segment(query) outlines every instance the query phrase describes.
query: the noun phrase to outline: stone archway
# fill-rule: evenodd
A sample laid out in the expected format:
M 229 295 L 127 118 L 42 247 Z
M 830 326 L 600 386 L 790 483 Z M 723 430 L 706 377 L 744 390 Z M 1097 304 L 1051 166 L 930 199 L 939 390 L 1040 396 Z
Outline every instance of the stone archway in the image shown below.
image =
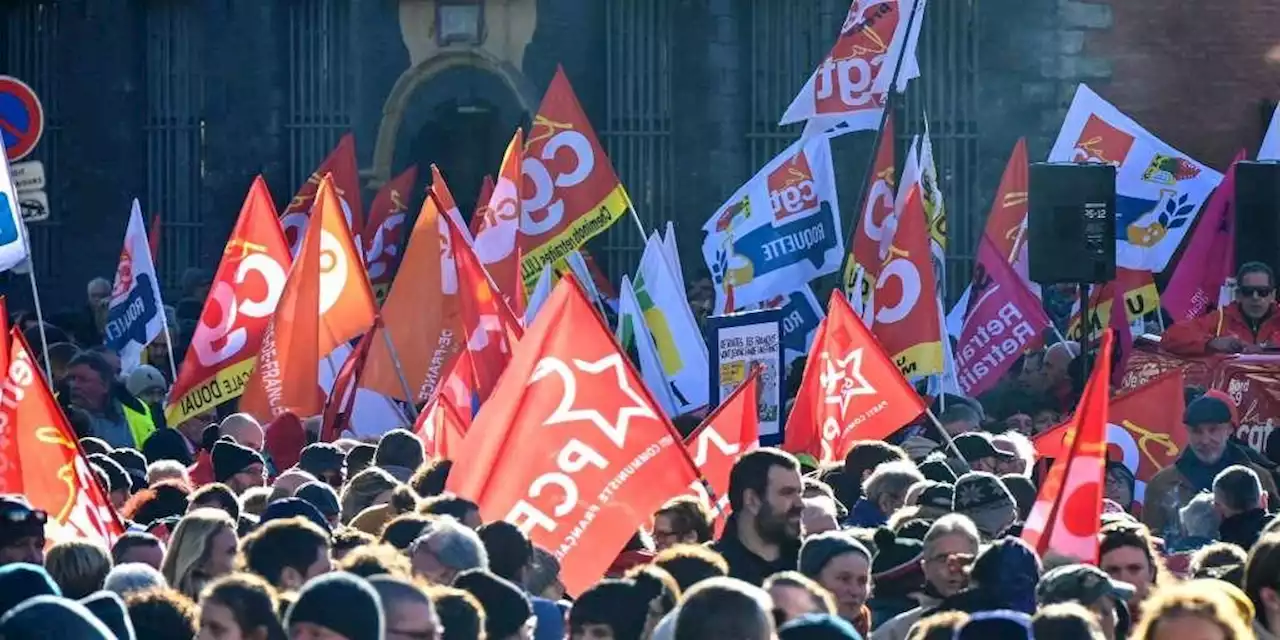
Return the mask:
M 403 72 L 391 90 L 385 103 L 373 154 L 372 174 L 368 186 L 375 189 L 391 178 L 396 164 L 397 150 L 405 141 L 417 135 L 418 122 L 405 122 L 406 115 L 410 113 L 416 95 L 434 79 L 450 71 L 472 69 L 497 77 L 514 98 L 523 114 L 524 119 L 531 117 L 538 103 L 537 93 L 522 73 L 507 62 L 482 49 L 468 47 L 444 50 Z M 403 134 L 407 125 L 410 135 Z

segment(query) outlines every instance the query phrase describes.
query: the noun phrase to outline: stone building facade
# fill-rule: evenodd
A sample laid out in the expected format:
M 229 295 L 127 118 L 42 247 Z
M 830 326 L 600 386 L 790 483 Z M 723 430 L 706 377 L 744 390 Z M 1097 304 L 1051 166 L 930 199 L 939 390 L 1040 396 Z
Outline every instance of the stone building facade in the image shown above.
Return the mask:
M 776 126 L 777 118 L 834 40 L 848 0 L 10 0 L 0 5 L 0 72 L 26 80 L 42 95 L 50 124 L 35 157 L 47 164 L 52 220 L 31 225 L 38 278 L 50 304 L 78 304 L 87 278 L 112 272 L 131 197 L 165 219 L 159 268 L 171 288 L 186 266 L 214 267 L 251 177 L 264 173 L 278 203 L 283 203 L 344 132 L 354 131 L 366 194 L 409 164 L 439 163 L 466 211 L 474 200 L 481 176 L 494 171 L 514 126 L 527 124 L 558 64 L 563 66 L 648 228 L 675 219 L 688 274 L 700 267 L 700 225 L 720 202 L 799 132 Z M 901 150 L 927 113 L 951 216 L 953 285 L 966 278 L 974 245 L 1008 154 L 1019 136 L 1028 136 L 1033 160 L 1046 154 L 1077 82 L 1088 82 L 1158 134 L 1210 163 L 1223 164 L 1237 147 L 1258 145 L 1262 103 L 1280 95 L 1280 67 L 1267 61 L 1268 25 L 1280 24 L 1280 6 L 1268 0 L 1239 0 L 1234 11 L 1204 16 L 1203 4 L 1171 0 L 930 0 L 921 50 L 923 76 L 896 105 Z M 852 217 L 874 136 L 859 133 L 837 141 L 836 155 L 844 217 Z M 634 225 L 620 225 L 594 248 L 614 272 L 632 270 L 642 244 Z M 21 300 L 26 289 L 9 282 L 4 288 Z

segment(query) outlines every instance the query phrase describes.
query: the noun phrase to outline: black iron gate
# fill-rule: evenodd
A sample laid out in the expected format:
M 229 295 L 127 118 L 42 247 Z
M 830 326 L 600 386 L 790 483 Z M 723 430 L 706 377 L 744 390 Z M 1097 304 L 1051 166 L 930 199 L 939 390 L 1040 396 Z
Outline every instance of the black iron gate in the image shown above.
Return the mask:
M 286 126 L 289 148 L 288 172 L 291 188 L 301 185 L 336 144 L 341 136 L 352 129 L 352 96 L 354 92 L 351 0 L 306 0 L 289 2 L 287 12 L 287 55 L 288 101 Z

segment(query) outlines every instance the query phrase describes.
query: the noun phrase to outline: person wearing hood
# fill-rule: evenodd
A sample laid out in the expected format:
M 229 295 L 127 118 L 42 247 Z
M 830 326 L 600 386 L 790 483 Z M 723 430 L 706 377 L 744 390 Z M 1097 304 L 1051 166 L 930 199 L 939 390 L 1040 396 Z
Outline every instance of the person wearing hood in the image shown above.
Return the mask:
M 0 638 L 22 638 L 26 640 L 64 640 L 72 638 L 79 640 L 108 640 L 117 637 L 108 626 L 98 619 L 88 608 L 76 601 L 52 595 L 42 595 L 27 600 L 0 618 Z
M 1230 405 L 1219 397 L 1206 394 L 1192 402 L 1186 409 L 1184 420 L 1187 430 L 1187 445 L 1174 464 L 1158 471 L 1147 484 L 1144 501 L 1143 521 L 1155 536 L 1176 537 L 1178 521 L 1177 510 L 1199 493 L 1211 489 L 1214 478 L 1227 467 L 1238 465 L 1249 467 L 1257 474 L 1264 490 L 1271 500 L 1278 500 L 1276 484 L 1268 471 L 1252 460 L 1242 445 L 1232 442 L 1231 437 L 1236 428 L 1235 413 Z
M 382 469 L 402 483 L 406 483 L 418 467 L 423 463 L 425 455 L 422 443 L 412 432 L 404 429 L 393 429 L 382 435 L 375 450 L 373 465 Z

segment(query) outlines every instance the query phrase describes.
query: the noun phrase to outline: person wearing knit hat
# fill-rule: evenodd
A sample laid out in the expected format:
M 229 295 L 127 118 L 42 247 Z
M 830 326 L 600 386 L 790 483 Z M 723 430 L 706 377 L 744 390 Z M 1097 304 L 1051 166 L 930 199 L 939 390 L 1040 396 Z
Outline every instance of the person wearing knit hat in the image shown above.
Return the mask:
M 125 380 L 125 387 L 131 394 L 149 405 L 158 405 L 163 403 L 168 389 L 168 385 L 162 373 L 156 367 L 146 364 L 141 364 L 130 373 Z
M 935 520 L 948 513 L 952 513 L 952 504 L 954 493 L 954 485 L 947 483 L 928 481 L 930 483 L 917 496 L 915 504 L 918 509 L 916 517 L 927 520 Z
M 0 637 L 30 640 L 109 640 L 117 637 L 113 632 L 83 605 L 75 601 L 52 595 L 41 595 L 27 600 L 0 618 Z
M 309 482 L 299 487 L 294 496 L 311 504 L 322 514 L 329 523 L 331 529 L 339 525 L 340 507 L 338 495 L 331 486 L 322 482 Z
M 386 471 L 402 483 L 407 482 L 414 472 L 422 463 L 425 457 L 423 445 L 420 439 L 411 432 L 405 429 L 393 429 L 383 434 L 379 440 L 374 456 L 373 464 Z
M 335 637 L 347 640 L 377 640 L 383 637 L 385 629 L 385 616 L 378 593 L 366 580 L 350 573 L 339 571 L 314 578 L 306 583 L 299 593 L 297 599 L 289 609 L 285 619 L 285 625 L 291 637 Z
M 332 527 L 330 521 L 311 503 L 296 497 L 291 497 L 277 500 L 267 505 L 259 520 L 261 526 L 271 521 L 297 517 L 303 517 L 328 533 L 332 533 Z
M 943 457 L 935 457 L 931 456 L 919 465 L 919 469 L 922 475 L 928 480 L 949 484 L 954 484 L 958 476 L 947 463 Z
M 454 587 L 471 593 L 481 604 L 485 612 L 485 631 L 487 637 L 497 640 L 518 637 L 527 630 L 531 634 L 536 624 L 531 605 L 528 598 L 521 589 L 512 583 L 485 570 L 476 569 L 463 572 L 457 576 L 453 583 Z
M 1029 515 L 1037 497 L 1038 489 L 1031 479 L 1018 474 L 1000 475 L 1001 481 L 1009 491 L 1014 499 L 1017 509 L 1019 522 L 1024 522 Z
M 12 563 L 30 563 L 36 565 L 44 565 L 45 525 L 49 517 L 45 511 L 33 508 L 24 496 L 12 494 L 0 495 L 0 566 Z
M 148 486 L 146 478 L 147 460 L 138 450 L 130 447 L 118 447 L 106 455 L 117 462 L 132 479 L 131 492 L 135 493 Z
M 133 481 L 131 477 L 118 462 L 106 455 L 100 454 L 92 454 L 87 457 L 89 462 L 95 467 L 102 470 L 107 479 L 106 491 L 111 504 L 117 511 L 121 510 L 132 494 Z
M 863 636 L 849 623 L 841 618 L 830 614 L 808 614 L 789 621 L 781 626 L 778 630 L 778 636 L 780 640 L 862 640 Z
M 336 489 L 342 487 L 344 454 L 335 444 L 324 442 L 317 442 L 306 446 L 301 452 L 298 467 L 307 472 Z
M 111 630 L 117 640 L 134 640 L 135 632 L 126 607 L 120 596 L 110 591 L 99 591 L 80 600 L 81 604 L 85 606 L 95 617 Z
M 215 481 L 227 484 L 238 496 L 250 488 L 264 486 L 266 481 L 265 461 L 259 452 L 253 449 L 239 444 L 229 438 L 224 437 L 213 446 L 212 459 Z
M 1179 527 L 1178 508 L 1200 492 L 1211 491 L 1214 477 L 1232 464 L 1250 467 L 1260 478 L 1262 486 L 1272 501 L 1280 500 L 1272 474 L 1252 459 L 1247 447 L 1232 439 L 1236 429 L 1230 404 L 1219 397 L 1207 393 L 1188 405 L 1184 414 L 1184 421 L 1187 431 L 1187 444 L 1174 463 L 1158 471 L 1147 483 L 1143 501 L 1142 519 L 1154 535 L 1177 537 Z
M 902 537 L 889 528 L 880 528 L 875 532 L 874 541 L 876 551 L 873 556 L 871 567 L 874 596 L 866 602 L 872 617 L 872 627 L 875 628 L 894 617 L 919 606 L 919 598 L 925 587 L 925 582 L 922 564 L 924 544 L 921 540 Z
M 985 540 L 996 540 L 1017 521 L 1017 509 L 1015 501 L 1009 491 L 996 475 L 984 472 L 970 472 L 959 478 L 956 482 L 952 507 L 954 511 L 968 516 L 974 523 Z
M 846 532 L 828 532 L 805 539 L 800 550 L 798 565 L 800 573 L 816 581 L 831 592 L 835 598 L 839 615 L 852 624 L 861 633 L 868 633 L 872 618 L 866 604 L 870 589 L 871 554 L 863 544 Z
M 0 617 L 29 598 L 43 595 L 62 596 L 61 590 L 42 566 L 26 563 L 14 563 L 0 567 Z

